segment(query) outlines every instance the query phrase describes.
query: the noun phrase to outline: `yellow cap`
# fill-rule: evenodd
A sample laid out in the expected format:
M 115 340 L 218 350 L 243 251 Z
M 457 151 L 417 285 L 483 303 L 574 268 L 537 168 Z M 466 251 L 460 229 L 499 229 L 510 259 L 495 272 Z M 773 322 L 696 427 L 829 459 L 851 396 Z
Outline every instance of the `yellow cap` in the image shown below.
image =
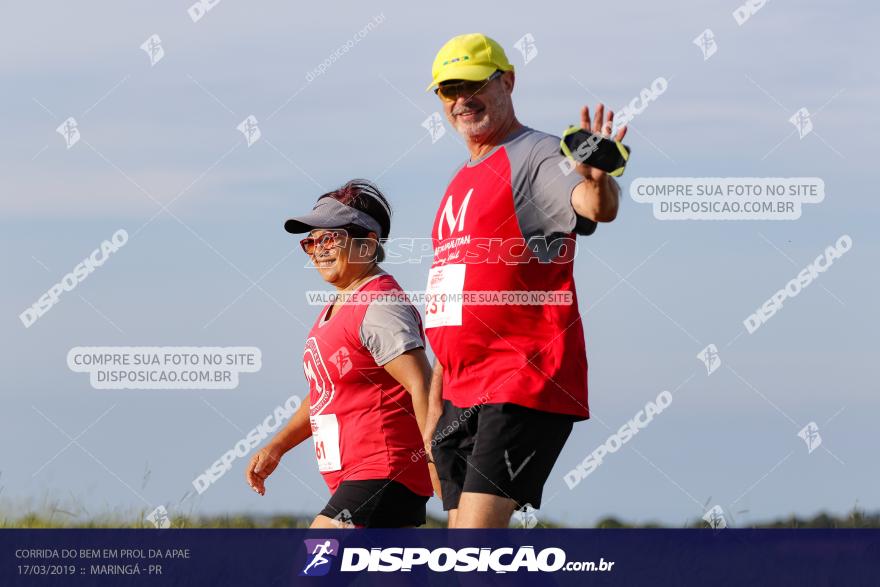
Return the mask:
M 497 70 L 511 71 L 515 68 L 508 60 L 503 49 L 497 42 L 485 35 L 478 33 L 470 33 L 457 36 L 449 40 L 440 50 L 435 57 L 432 68 L 432 83 L 428 86 L 427 91 L 444 81 L 455 79 L 474 81 L 484 80 Z

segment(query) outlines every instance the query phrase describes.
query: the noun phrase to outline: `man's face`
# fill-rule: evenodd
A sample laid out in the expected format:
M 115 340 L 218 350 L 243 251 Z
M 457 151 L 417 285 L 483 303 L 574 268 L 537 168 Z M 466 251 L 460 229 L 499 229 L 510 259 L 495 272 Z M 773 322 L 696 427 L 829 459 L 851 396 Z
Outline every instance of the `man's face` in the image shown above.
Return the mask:
M 513 108 L 511 96 L 514 83 L 514 72 L 505 72 L 501 77 L 487 82 L 481 86 L 477 93 L 459 96 L 454 101 L 443 100 L 444 111 L 450 124 L 464 137 L 471 140 L 479 140 L 489 136 L 498 129 L 510 122 L 513 116 Z M 454 79 L 447 83 L 455 83 Z

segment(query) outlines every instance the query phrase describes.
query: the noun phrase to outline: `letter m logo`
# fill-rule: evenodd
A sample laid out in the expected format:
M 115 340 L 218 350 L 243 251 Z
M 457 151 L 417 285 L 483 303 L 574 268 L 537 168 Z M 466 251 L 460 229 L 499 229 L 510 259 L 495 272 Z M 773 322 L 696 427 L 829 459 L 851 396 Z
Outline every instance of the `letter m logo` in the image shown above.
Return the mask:
M 443 228 L 445 223 L 448 228 L 450 234 L 455 231 L 461 231 L 464 227 L 465 217 L 469 201 L 474 188 L 471 188 L 460 204 L 456 214 L 453 210 L 453 196 L 450 194 L 446 201 L 437 229 L 437 240 L 443 240 Z
M 310 416 L 319 415 L 333 399 L 335 388 L 333 381 L 330 377 L 322 357 L 315 337 L 311 337 L 307 340 L 303 360 L 303 366 L 305 375 L 310 385 L 311 402 L 310 409 Z

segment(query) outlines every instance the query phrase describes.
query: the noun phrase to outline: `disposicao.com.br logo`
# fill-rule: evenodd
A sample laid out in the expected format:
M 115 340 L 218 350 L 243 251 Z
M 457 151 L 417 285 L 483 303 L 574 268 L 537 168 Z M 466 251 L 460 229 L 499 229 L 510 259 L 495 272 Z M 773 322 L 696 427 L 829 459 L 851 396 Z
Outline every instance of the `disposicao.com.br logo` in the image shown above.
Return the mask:
M 598 561 L 567 561 L 566 553 L 562 548 L 551 547 L 536 551 L 533 546 L 491 548 L 487 547 L 471 547 L 457 548 L 390 547 L 378 548 L 346 547 L 342 549 L 339 572 L 411 572 L 413 568 L 422 566 L 433 572 L 475 572 L 514 573 L 518 571 L 539 572 L 578 571 L 611 571 L 615 563 L 602 558 Z M 330 539 L 304 540 L 308 554 L 307 562 L 300 575 L 305 576 L 327 575 L 331 567 L 331 559 L 339 554 L 338 541 Z
M 320 576 L 325 575 L 329 572 L 332 558 L 335 558 L 339 551 L 339 545 L 337 540 L 333 539 L 306 539 L 304 541 L 307 552 L 307 561 L 305 566 L 299 576 Z

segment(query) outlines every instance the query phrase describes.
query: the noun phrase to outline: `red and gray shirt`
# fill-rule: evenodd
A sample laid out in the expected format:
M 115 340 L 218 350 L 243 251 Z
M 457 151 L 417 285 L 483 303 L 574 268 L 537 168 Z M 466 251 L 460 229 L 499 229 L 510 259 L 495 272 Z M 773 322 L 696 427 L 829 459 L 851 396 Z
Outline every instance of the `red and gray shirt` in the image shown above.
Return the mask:
M 543 411 L 588 418 L 587 363 L 583 329 L 577 303 L 573 273 L 575 227 L 589 234 L 591 222 L 577 218 L 571 203 L 571 192 L 584 179 L 576 173 L 564 174 L 558 138 L 526 127 L 512 133 L 504 142 L 478 160 L 467 162 L 459 169 L 446 190 L 433 225 L 434 258 L 429 278 L 425 326 L 430 344 L 443 369 L 443 398 L 462 408 L 487 403 L 512 403 Z M 570 304 L 543 305 L 520 295 L 529 292 L 551 292 L 570 297 Z M 499 296 L 477 297 L 476 292 L 499 292 Z M 514 292 L 501 299 L 500 292 Z
M 340 305 L 328 319 L 327 314 L 333 303 L 324 308 L 308 335 L 303 358 L 303 368 L 310 387 L 310 420 L 319 468 L 331 492 L 335 492 L 341 482 L 352 480 L 393 479 L 420 495 L 431 496 L 433 492 L 426 461 L 417 457 L 425 452 L 409 392 L 384 369 L 384 365 L 408 350 L 424 347 L 421 319 L 417 310 L 410 303 L 363 303 L 364 298 L 356 298 Z M 354 294 L 366 296 L 384 293 L 402 295 L 401 288 L 391 275 L 381 273 L 361 285 Z

